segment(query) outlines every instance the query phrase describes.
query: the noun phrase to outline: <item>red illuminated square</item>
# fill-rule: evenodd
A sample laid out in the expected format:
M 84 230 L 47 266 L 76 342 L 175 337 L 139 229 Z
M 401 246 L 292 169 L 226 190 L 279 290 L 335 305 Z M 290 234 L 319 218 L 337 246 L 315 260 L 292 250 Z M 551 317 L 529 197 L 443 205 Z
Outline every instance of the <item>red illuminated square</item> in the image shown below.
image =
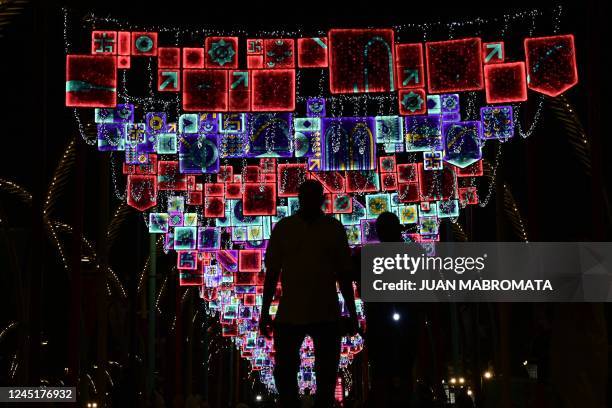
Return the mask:
M 379 169 L 380 173 L 391 173 L 389 172 L 395 173 L 397 169 L 396 166 L 396 160 L 395 156 L 384 156 L 379 158 Z
M 262 174 L 263 180 L 263 182 L 276 182 L 276 174 L 274 173 L 264 173 L 266 174 Z
M 250 111 L 250 83 L 251 85 L 250 76 L 250 72 L 246 70 L 242 71 L 235 71 L 233 70 L 229 72 L 229 110 L 236 112 L 245 112 Z
M 192 69 L 197 69 L 204 68 L 204 48 L 200 47 L 192 48 L 187 47 L 182 49 L 182 54 L 183 68 Z
M 180 91 L 180 69 L 159 69 L 158 72 L 158 91 L 163 92 L 176 92 Z
M 233 177 L 233 166 L 229 165 L 225 166 L 220 166 L 219 172 L 217 174 L 217 182 L 221 183 L 226 182 L 231 182 L 231 181 Z
M 250 272 L 241 272 L 243 271 L 234 273 L 234 284 L 236 285 L 253 286 L 258 284 L 258 273 Z
M 250 69 L 260 69 L 264 67 L 264 59 L 263 55 L 248 55 L 247 58 L 247 68 Z
M 307 164 L 291 164 L 278 164 L 278 176 L 277 180 L 278 186 L 278 197 L 284 197 L 297 196 L 299 187 L 307 178 Z
M 106 54 L 113 55 L 117 54 L 117 31 L 92 31 L 91 54 Z
M 185 175 L 179 172 L 179 161 L 158 161 L 158 172 L 157 179 L 159 187 L 159 190 L 187 190 L 187 180 Z
M 127 178 L 127 204 L 132 207 L 140 211 L 144 211 L 157 205 L 157 195 L 158 185 L 155 175 L 144 175 L 130 174 Z
M 485 81 L 486 99 L 487 103 L 496 103 L 519 102 L 527 100 L 527 92 L 525 66 L 524 62 L 515 62 L 511 63 L 504 63 L 485 65 L 484 69 L 485 75 Z
M 320 172 L 312 172 L 311 175 L 314 179 L 318 180 L 323 186 L 325 191 L 332 193 L 344 193 L 346 184 L 345 178 L 341 172 L 335 171 L 322 171 Z
M 203 70 L 183 70 L 183 109 L 186 111 L 196 111 L 219 112 L 228 111 L 228 71 L 224 70 L 214 70 L 207 69 Z
M 245 294 L 244 297 L 244 302 L 243 302 L 245 306 L 255 306 L 256 304 L 256 294 Z
M 272 183 L 244 183 L 243 202 L 243 214 L 246 216 L 269 215 L 276 215 L 276 185 Z
M 158 50 L 158 33 L 154 32 L 132 32 L 131 36 L 132 42 L 132 55 L 137 56 L 157 56 Z
M 260 272 L 262 268 L 262 254 L 260 250 L 239 250 L 239 271 L 244 272 Z
M 149 162 L 141 164 L 131 164 L 123 163 L 123 174 L 157 174 L 157 154 L 149 154 Z
M 324 213 L 327 214 L 331 214 L 333 211 L 333 199 L 332 194 L 326 193 L 324 193 L 324 199 L 322 207 Z
M 482 46 L 480 38 L 468 38 L 464 39 L 426 43 L 427 80 L 429 93 L 440 93 L 479 90 L 483 88 L 482 59 Z
M 295 43 L 293 39 L 264 39 L 264 66 L 268 69 L 278 69 L 295 68 Z
M 218 196 L 222 197 L 224 194 L 224 184 L 222 183 L 205 183 L 204 189 L 206 197 L 207 196 Z
M 186 270 L 198 270 L 198 251 L 177 251 L 177 269 Z M 195 274 L 200 276 L 196 277 L 194 282 L 189 278 L 195 278 L 192 276 L 181 276 L 181 285 L 188 285 L 190 284 L 197 285 L 202 278 L 200 270 Z
M 260 181 L 261 179 L 260 172 L 261 174 L 261 168 L 258 166 L 254 165 L 250 165 L 245 167 L 242 173 L 245 182 L 250 183 L 255 183 Z
M 251 99 L 253 111 L 295 111 L 295 70 L 291 69 L 263 69 L 261 70 L 255 70 L 251 71 L 252 79 Z
M 529 88 L 546 95 L 554 97 L 559 95 L 576 84 L 578 81 L 578 77 L 576 61 L 576 55 L 573 35 L 559 35 L 547 37 L 530 38 L 524 39 L 524 46 L 525 50 L 527 71 L 529 79 Z
M 398 93 L 399 113 L 402 115 L 422 115 L 426 113 L 427 109 L 427 98 L 424 89 L 401 89 Z
M 159 47 L 158 52 L 158 68 L 180 68 L 181 56 L 181 52 L 180 48 L 176 47 Z
M 425 79 L 424 76 L 423 47 L 421 43 L 415 43 L 411 44 L 396 44 L 396 67 L 398 88 L 423 88 Z
M 484 43 L 483 44 L 482 59 L 484 64 L 491 64 L 504 62 L 505 56 L 505 49 L 503 41 Z
M 118 56 L 117 59 L 117 68 L 120 69 L 129 69 L 131 66 L 131 57 L 129 56 Z
M 454 169 L 458 177 L 474 177 L 483 175 L 483 162 L 484 161 L 480 160 L 464 168 L 455 167 Z
M 241 199 L 242 197 L 242 183 L 226 183 L 225 197 L 228 199 Z
M 221 328 L 222 328 L 221 333 L 222 337 L 234 337 L 238 335 L 238 325 L 235 323 L 222 323 Z
M 419 190 L 418 183 L 414 182 L 409 183 L 398 183 L 398 197 L 400 202 L 405 203 L 417 202 L 420 201 Z
M 396 89 L 394 69 L 394 31 L 390 29 L 331 29 L 328 34 L 329 46 L 330 88 L 332 93 L 388 92 Z
M 420 196 L 422 201 L 446 200 L 452 198 L 456 198 L 457 194 L 456 187 L 456 176 L 454 171 L 448 166 L 444 166 L 442 170 L 425 170 L 422 162 L 418 164 Z
M 263 39 L 247 39 L 247 49 L 246 51 L 248 56 L 253 55 L 263 55 L 264 51 L 264 48 Z
M 392 191 L 397 190 L 397 175 L 394 173 L 382 173 L 380 177 L 381 177 L 381 186 L 383 191 Z
M 346 171 L 346 192 L 356 192 L 360 193 L 365 192 L 375 192 L 379 190 L 379 184 L 378 175 L 376 171 Z
M 205 40 L 205 62 L 206 68 L 229 69 L 234 69 L 238 68 L 238 37 L 207 37 Z
M 187 197 L 187 204 L 190 205 L 202 205 L 203 199 L 203 195 L 201 191 L 189 191 Z
M 67 55 L 66 60 L 66 106 L 77 107 L 114 107 L 116 103 L 117 73 L 116 56 L 102 55 Z
M 327 37 L 314 37 L 310 38 L 301 38 L 297 39 L 298 57 L 298 67 L 303 68 L 324 68 L 328 66 L 328 42 Z
M 191 191 L 196 189 L 196 176 L 194 175 L 187 175 L 186 178 L 187 190 Z
M 398 182 L 414 182 L 418 181 L 417 167 L 416 163 L 412 163 L 408 164 L 397 164 L 398 178 Z
M 225 217 L 225 201 L 223 197 L 212 196 L 204 196 L 204 216 L 207 218 L 220 218 Z
M 349 213 L 349 214 L 353 212 L 353 205 L 352 196 L 348 194 L 340 193 L 342 194 L 332 194 L 332 212 L 335 213 Z
M 261 158 L 259 162 L 259 166 L 261 169 L 262 173 L 276 173 L 277 167 L 276 168 L 276 163 L 277 163 L 275 158 Z
M 473 205 L 478 204 L 479 200 L 477 191 L 477 187 L 459 187 L 458 190 L 458 194 L 461 205 Z
M 128 56 L 131 55 L 131 32 L 121 31 L 119 32 L 118 33 L 118 40 L 117 47 L 118 55 L 124 55 Z

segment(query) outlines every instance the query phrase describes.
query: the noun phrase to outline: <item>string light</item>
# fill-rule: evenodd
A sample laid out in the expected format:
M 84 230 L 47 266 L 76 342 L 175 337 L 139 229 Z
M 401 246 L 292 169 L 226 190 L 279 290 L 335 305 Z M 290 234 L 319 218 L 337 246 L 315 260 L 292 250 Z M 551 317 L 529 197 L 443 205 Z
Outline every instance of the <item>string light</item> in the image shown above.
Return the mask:
M 477 18 L 445 22 L 440 20 L 416 24 L 410 23 L 393 26 L 399 38 L 414 40 L 414 31 L 420 31 L 425 42 L 445 29 L 448 31 L 448 38 L 454 38 L 469 29 L 472 35 L 482 33 L 485 26 L 494 25 L 500 29 L 503 39 L 513 24 L 520 20 L 530 22 L 529 31 L 531 36 L 536 30 L 536 22 L 545 13 L 534 9 L 511 14 L 505 14 L 499 18 Z M 83 20 L 92 26 L 100 26 L 131 31 L 153 31 L 173 35 L 177 47 L 185 38 L 195 39 L 210 35 L 252 37 L 252 33 L 240 28 L 184 27 L 171 27 L 160 25 L 136 25 L 111 17 L 99 17 L 90 12 Z M 352 113 L 354 117 L 366 117 L 371 108 L 381 116 L 396 115 L 398 103 L 397 95 L 365 94 L 363 95 L 335 95 L 327 96 L 328 117 L 343 117 L 348 110 L 346 104 L 352 105 Z M 153 109 L 176 113 L 177 119 L 181 111 L 180 95 L 156 95 L 154 86 L 156 73 L 152 64 L 152 59 L 148 59 L 146 67 L 146 96 L 136 97 L 128 95 L 128 77 L 125 70 L 121 73 L 118 96 L 126 103 L 132 103 L 146 110 Z M 519 106 L 513 124 L 521 137 L 526 138 L 534 132 L 540 119 L 544 99 L 540 98 L 532 123 L 524 130 L 518 118 Z M 479 206 L 483 207 L 487 205 L 491 197 L 502 153 L 502 143 L 498 143 L 494 163 L 490 169 L 491 174 L 490 181 L 484 200 L 480 201 Z M 314 31 L 297 27 L 293 30 L 265 30 L 257 32 L 257 36 L 280 37 L 302 37 Z M 114 195 L 119 200 L 125 200 L 128 194 L 125 186 L 120 186 L 114 156 L 111 152 L 111 166 Z M 477 115 L 478 94 L 471 92 L 466 95 L 465 118 L 475 120 Z M 81 118 L 75 108 L 74 115 L 80 136 L 89 145 L 96 145 L 97 139 L 89 135 L 81 122 Z M 322 69 L 318 78 L 318 96 L 325 97 L 328 80 L 328 70 Z M 296 76 L 296 101 L 305 103 L 306 99 L 302 94 L 303 78 L 299 70 Z M 430 187 L 429 196 L 442 189 L 442 172 L 436 172 Z M 70 51 L 68 11 L 64 8 L 64 37 L 66 54 Z M 265 148 L 269 153 L 274 152 L 276 140 L 266 133 Z M 241 192 L 244 192 L 247 162 L 243 156 L 241 170 Z M 553 15 L 553 25 L 557 31 L 560 23 L 561 6 L 557 6 Z M 363 197 L 368 181 L 365 176 L 363 186 L 357 186 L 354 197 L 359 198 Z M 150 257 L 145 264 L 138 283 L 138 292 L 142 289 L 146 270 L 150 263 Z M 156 300 L 156 309 L 160 314 L 159 302 L 167 284 L 166 276 Z M 202 218 L 202 214 L 198 214 L 198 225 L 202 225 L 205 220 L 207 226 L 213 225 L 211 218 Z M 158 195 L 160 202 L 167 202 L 170 193 L 161 190 Z M 281 188 L 285 189 L 290 183 L 285 172 L 280 181 Z M 294 147 L 293 132 L 290 132 L 289 151 L 292 157 Z M 131 190 L 131 194 L 138 202 L 142 191 Z M 264 192 L 265 182 L 262 174 L 259 180 L 260 191 Z M 182 293 L 181 305 L 192 291 L 188 289 Z M 210 204 L 209 197 L 204 195 L 204 210 L 208 209 Z M 232 336 L 230 342 L 238 347 L 241 340 Z M 270 368 L 263 368 L 263 376 L 271 376 Z M 223 243 L 226 248 L 232 248 L 231 239 Z M 150 227 L 147 217 L 143 214 L 144 226 Z M 442 220 L 435 218 L 436 232 Z M 118 282 L 117 277 L 109 267 L 109 274 Z M 206 308 L 206 314 L 212 315 L 216 312 Z M 172 330 L 176 327 L 176 316 L 173 317 Z M 325 31 L 317 29 L 317 35 L 325 35 Z M 206 184 L 211 182 L 211 176 L 206 174 Z M 222 292 L 227 289 L 221 284 L 218 291 Z M 181 192 L 174 195 L 185 197 L 187 193 Z M 228 165 L 227 156 L 223 159 L 224 165 Z M 458 218 L 452 217 L 450 221 L 456 223 Z M 392 317 L 399 321 L 399 313 Z M 123 297 L 125 292 L 119 282 Z M 457 179 L 453 189 L 457 190 Z M 298 158 L 296 163 L 303 163 Z M 164 251 L 168 250 L 164 244 Z

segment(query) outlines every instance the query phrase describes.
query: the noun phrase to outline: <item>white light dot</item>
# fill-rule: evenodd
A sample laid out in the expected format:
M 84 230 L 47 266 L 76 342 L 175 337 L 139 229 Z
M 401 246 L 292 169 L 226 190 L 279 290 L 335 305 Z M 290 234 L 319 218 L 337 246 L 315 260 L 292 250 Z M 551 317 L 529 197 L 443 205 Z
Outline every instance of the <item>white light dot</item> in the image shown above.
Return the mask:
M 392 317 L 394 321 L 399 321 L 401 317 L 399 313 L 393 313 Z

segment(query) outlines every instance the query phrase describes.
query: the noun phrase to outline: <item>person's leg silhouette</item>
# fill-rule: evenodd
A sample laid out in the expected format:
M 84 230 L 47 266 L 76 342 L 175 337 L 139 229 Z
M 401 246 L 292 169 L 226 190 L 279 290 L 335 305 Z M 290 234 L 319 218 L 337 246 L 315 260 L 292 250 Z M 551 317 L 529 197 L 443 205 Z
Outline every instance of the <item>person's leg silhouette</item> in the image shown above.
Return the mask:
M 341 338 L 337 323 L 322 323 L 313 326 L 309 333 L 313 339 L 315 358 L 316 391 L 315 408 L 329 408 L 334 406 L 334 396 L 340 353 Z
M 305 333 L 297 327 L 292 325 L 277 324 L 274 329 L 275 364 L 274 373 L 275 382 L 282 408 L 295 408 L 299 407 L 298 391 L 298 383 L 297 376 L 300 364 L 300 347 L 305 337 Z

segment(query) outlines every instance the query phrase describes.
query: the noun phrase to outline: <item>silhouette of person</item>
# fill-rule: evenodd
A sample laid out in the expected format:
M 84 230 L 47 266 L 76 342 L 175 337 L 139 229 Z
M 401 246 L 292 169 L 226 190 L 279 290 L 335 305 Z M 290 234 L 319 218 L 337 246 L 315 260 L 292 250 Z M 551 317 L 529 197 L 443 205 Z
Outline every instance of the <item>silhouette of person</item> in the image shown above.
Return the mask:
M 412 387 L 411 380 L 412 367 L 414 360 L 415 347 L 416 315 L 407 304 L 381 303 L 366 303 L 366 318 L 368 354 L 371 371 L 371 381 L 372 387 L 368 401 L 368 406 L 402 407 L 408 404 Z M 380 243 L 393 242 L 404 242 L 402 235 L 402 226 L 397 216 L 390 212 L 384 212 L 377 217 L 376 224 L 376 232 Z
M 350 279 L 351 267 L 350 250 L 343 225 L 333 217 L 327 216 L 321 210 L 324 200 L 322 184 L 313 180 L 307 180 L 299 186 L 299 211 L 294 215 L 281 219 L 273 229 L 265 256 L 266 273 L 260 324 L 260 332 L 270 339 L 273 330 L 275 346 L 275 360 L 274 377 L 282 408 L 299 407 L 297 375 L 300 363 L 300 347 L 306 335 L 311 336 L 314 344 L 316 383 L 315 407 L 332 407 L 334 403 L 334 392 L 340 353 L 340 339 L 343 334 L 341 328 L 341 311 L 337 291 L 338 284 L 351 317 L 350 334 L 357 333 L 357 320 L 352 283 Z M 272 322 L 269 311 L 280 278 L 281 290 L 276 317 Z

